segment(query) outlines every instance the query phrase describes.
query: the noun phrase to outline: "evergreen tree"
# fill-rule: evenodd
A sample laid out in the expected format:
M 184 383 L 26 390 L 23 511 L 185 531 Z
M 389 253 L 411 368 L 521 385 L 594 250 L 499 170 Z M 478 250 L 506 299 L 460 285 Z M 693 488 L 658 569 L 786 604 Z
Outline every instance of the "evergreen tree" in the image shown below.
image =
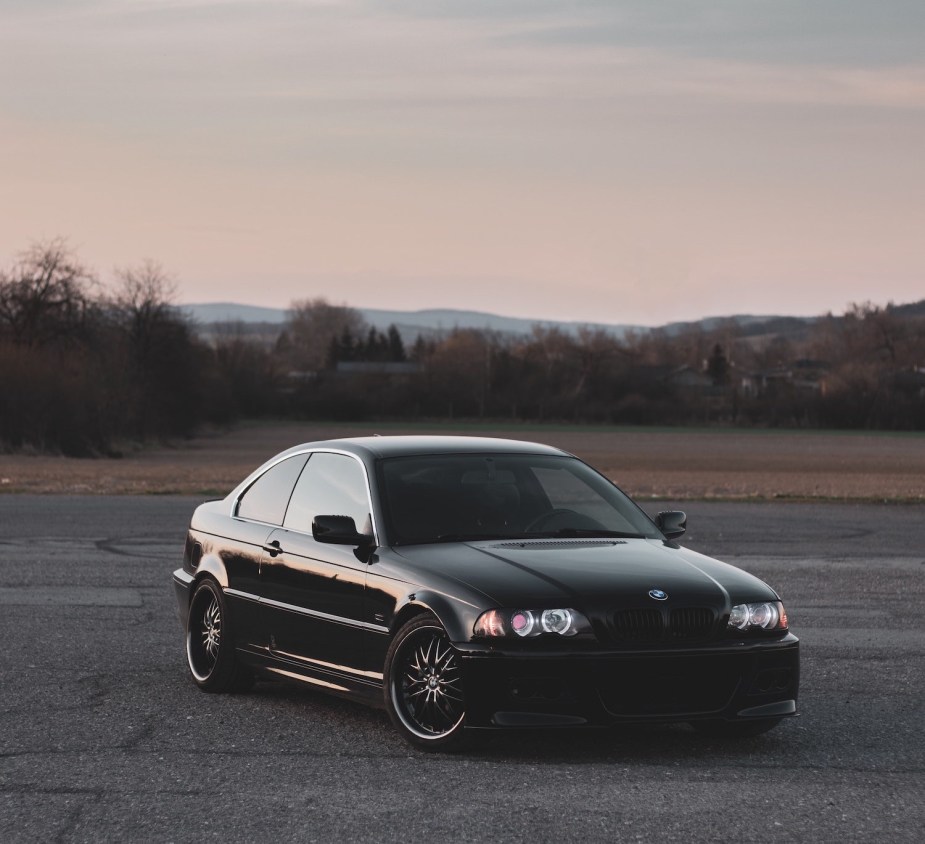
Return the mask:
M 358 357 L 359 345 L 355 340 L 352 332 L 349 326 L 345 326 L 342 331 L 338 343 L 338 360 L 347 362 L 355 360 Z
M 707 367 L 707 371 L 713 381 L 714 386 L 721 386 L 727 384 L 729 377 L 729 363 L 721 344 L 716 344 L 708 361 Z
M 389 360 L 393 362 L 405 362 L 407 358 L 402 338 L 400 333 L 395 325 L 391 324 L 388 329 L 388 340 Z

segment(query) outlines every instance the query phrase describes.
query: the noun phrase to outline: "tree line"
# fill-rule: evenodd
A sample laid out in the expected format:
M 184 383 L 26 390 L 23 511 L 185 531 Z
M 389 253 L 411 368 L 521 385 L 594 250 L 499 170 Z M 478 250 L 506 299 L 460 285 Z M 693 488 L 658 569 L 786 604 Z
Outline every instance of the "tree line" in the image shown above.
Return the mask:
M 293 302 L 282 330 L 268 340 L 242 325 L 225 325 L 206 338 L 173 303 L 177 285 L 160 265 L 149 261 L 115 271 L 115 283 L 106 288 L 60 239 L 30 247 L 10 268 L 0 271 L 0 450 L 30 450 L 78 455 L 114 454 L 134 443 L 188 437 L 206 425 L 224 426 L 242 418 L 267 417 L 343 420 L 476 419 L 621 425 L 690 424 L 925 430 L 925 306 L 852 305 L 845 315 L 757 329 L 730 320 L 619 336 L 584 328 L 575 333 L 537 326 L 528 337 L 465 329 L 419 336 L 407 347 L 396 325 L 383 332 L 367 324 L 357 310 L 319 298 Z

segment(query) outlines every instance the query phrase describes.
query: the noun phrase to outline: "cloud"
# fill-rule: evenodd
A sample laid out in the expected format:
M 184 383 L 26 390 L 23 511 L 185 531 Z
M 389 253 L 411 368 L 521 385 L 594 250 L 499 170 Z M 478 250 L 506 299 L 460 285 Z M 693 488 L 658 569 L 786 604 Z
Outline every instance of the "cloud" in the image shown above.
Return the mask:
M 482 22 L 497 28 L 499 38 L 556 46 L 603 46 L 651 49 L 683 55 L 765 63 L 870 65 L 915 62 L 921 57 L 922 34 L 925 29 L 925 6 L 918 0 L 742 0 L 576 0 L 566 3 L 561 0 L 395 0 L 388 2 L 367 2 L 364 7 L 416 19 L 444 19 L 455 23 Z
M 909 45 L 921 38 L 924 3 L 815 0 L 600 0 L 506 0 L 303 2 L 292 0 L 4 0 L 0 12 L 0 151 L 18 166 L 4 185 L 9 201 L 0 221 L 10 240 L 28 241 L 29 231 L 74 234 L 109 262 L 155 253 L 181 273 L 216 280 L 235 274 L 243 285 L 271 265 L 281 278 L 367 278 L 446 278 L 487 296 L 498 279 L 521 279 L 516 295 L 582 283 L 603 291 L 618 283 L 635 296 L 696 278 L 733 280 L 764 265 L 767 284 L 794 274 L 797 262 L 837 279 L 850 268 L 908 274 L 921 268 L 925 58 Z
M 922 107 L 925 66 L 919 51 L 912 60 L 887 63 L 877 51 L 881 36 L 912 37 L 925 5 L 883 0 L 876 15 L 846 0 L 817 2 L 648 2 L 560 2 L 507 0 L 487 2 L 281 2 L 277 0 L 69 0 L 65 2 L 20 5 L 0 39 L 3 100 L 14 112 L 94 120 L 170 126 L 206 115 L 224 130 L 245 119 L 292 121 L 296 116 L 283 110 L 301 104 L 319 106 L 330 130 L 368 115 L 370 125 L 388 110 L 402 109 L 413 122 L 429 111 L 443 119 L 453 109 L 470 121 L 482 105 L 496 122 L 498 107 L 545 107 L 554 123 L 557 107 L 627 106 L 637 115 L 645 98 L 684 97 L 685 106 L 749 103 L 914 109 Z M 848 51 L 868 60 L 846 61 L 844 43 L 856 45 Z M 794 58 L 793 44 L 803 45 L 805 55 Z
M 709 60 L 691 60 L 680 66 L 677 62 L 669 66 L 678 72 L 653 79 L 648 91 L 748 104 L 810 105 L 873 108 L 922 109 L 925 105 L 925 64 L 893 67 L 861 68 L 838 66 L 797 66 L 761 65 Z

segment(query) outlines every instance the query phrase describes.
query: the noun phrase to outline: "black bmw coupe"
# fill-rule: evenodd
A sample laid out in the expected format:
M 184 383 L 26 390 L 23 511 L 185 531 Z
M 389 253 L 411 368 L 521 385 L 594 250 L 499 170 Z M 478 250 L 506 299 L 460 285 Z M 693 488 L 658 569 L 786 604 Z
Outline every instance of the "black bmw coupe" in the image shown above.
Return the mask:
M 656 721 L 687 721 L 698 730 L 740 736 L 762 733 L 796 712 L 800 650 L 779 597 L 767 584 L 738 569 L 684 548 L 674 541 L 685 532 L 685 515 L 677 510 L 659 513 L 654 522 L 610 481 L 571 454 L 533 443 L 469 437 L 372 437 L 308 443 L 281 453 L 256 470 L 224 499 L 199 505 L 191 519 L 182 567 L 173 573 L 191 678 L 205 692 L 248 690 L 257 678 L 289 679 L 386 708 L 399 733 L 417 747 L 443 750 L 460 745 L 469 729 L 597 726 Z

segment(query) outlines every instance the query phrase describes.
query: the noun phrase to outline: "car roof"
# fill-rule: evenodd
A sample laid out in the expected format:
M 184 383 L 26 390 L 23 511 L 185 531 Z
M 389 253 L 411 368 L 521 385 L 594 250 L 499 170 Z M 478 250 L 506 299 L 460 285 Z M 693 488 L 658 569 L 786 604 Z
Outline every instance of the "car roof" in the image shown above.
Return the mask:
M 377 458 L 423 455 L 476 453 L 512 453 L 558 455 L 569 454 L 559 449 L 539 443 L 497 438 L 461 436 L 389 435 L 336 439 L 305 443 L 288 450 L 293 453 L 310 449 L 323 449 L 327 448 L 346 451 L 362 456 Z

